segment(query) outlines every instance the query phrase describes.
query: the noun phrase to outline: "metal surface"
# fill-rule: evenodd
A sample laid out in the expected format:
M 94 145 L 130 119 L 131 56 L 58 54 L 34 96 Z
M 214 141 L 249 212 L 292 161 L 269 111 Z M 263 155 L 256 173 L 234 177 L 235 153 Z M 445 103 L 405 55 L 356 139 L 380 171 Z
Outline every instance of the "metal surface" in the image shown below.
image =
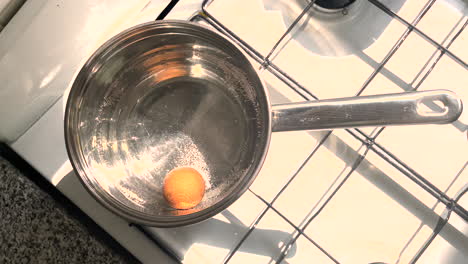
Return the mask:
M 123 32 L 109 41 L 97 51 L 80 72 L 73 86 L 68 100 L 65 124 L 66 140 L 71 160 L 86 186 L 96 198 L 111 209 L 132 221 L 161 227 L 178 226 L 199 222 L 223 210 L 244 193 L 256 176 L 267 152 L 270 135 L 270 105 L 263 85 L 252 66 L 237 48 L 211 30 L 192 23 L 168 21 L 144 24 Z M 361 126 L 453 122 L 461 113 L 461 102 L 450 92 L 431 91 L 402 94 L 339 99 L 276 106 L 273 112 L 273 131 L 327 129 Z M 208 183 L 207 192 L 201 204 L 191 210 L 177 210 L 168 206 L 162 194 L 164 177 L 175 167 L 190 166 L 200 171 Z M 442 111 L 424 109 L 424 105 L 434 105 L 436 101 L 443 103 Z
M 216 214 L 228 206 L 245 191 L 252 181 L 263 161 L 269 140 L 270 128 L 270 116 L 268 99 L 258 76 L 242 53 L 226 40 L 210 30 L 190 22 L 150 22 L 128 30 L 111 39 L 94 54 L 80 72 L 71 90 L 67 105 L 65 124 L 66 142 L 70 158 L 85 185 L 96 199 L 112 210 L 133 222 L 165 227 L 195 223 Z M 200 171 L 206 179 L 207 189 L 203 201 L 192 210 L 173 210 L 165 203 L 162 193 L 162 184 L 165 176 L 173 167 L 190 166 Z
M 7 25 L 7 24 L 16 13 L 19 10 L 26 0 L 9 0 L 5 2 L 7 3 L 0 3 L 0 30 Z
M 272 131 L 288 131 L 345 128 L 371 126 L 404 125 L 414 124 L 435 123 L 443 124 L 452 122 L 458 119 L 462 110 L 462 103 L 454 94 L 448 91 L 426 91 L 408 93 L 366 96 L 351 98 L 333 99 L 291 104 L 275 105 L 272 109 L 273 113 L 272 126 Z M 437 106 L 436 102 L 443 103 L 442 107 Z
M 376 141 L 386 128 L 382 127 L 371 135 L 360 129 L 347 129 L 346 132 L 352 136 L 365 147 L 364 153 L 352 164 L 352 168 L 340 182 L 337 186 L 330 186 L 332 193 L 325 197 L 325 201 L 313 215 L 307 215 L 302 225 L 298 225 L 290 221 L 286 214 L 277 209 L 276 200 L 295 182 L 297 175 L 303 172 L 309 161 L 318 155 L 318 149 L 324 148 L 332 132 L 328 132 L 317 145 L 313 148 L 300 166 L 289 177 L 272 201 L 265 200 L 258 196 L 267 206 L 250 225 L 248 230 L 229 252 L 222 262 L 229 263 L 235 256 L 243 253 L 241 248 L 253 235 L 269 210 L 273 210 L 285 221 L 292 225 L 296 231 L 292 234 L 293 238 L 287 244 L 281 247 L 282 254 L 278 257 L 272 255 L 271 262 L 282 263 L 287 263 L 286 259 L 289 254 L 289 250 L 300 238 L 304 238 L 323 254 L 329 262 L 341 263 L 335 252 L 317 242 L 304 231 L 320 215 L 324 209 L 331 207 L 330 202 L 336 200 L 335 196 L 343 186 L 349 185 L 348 179 L 356 170 L 369 153 L 376 154 L 394 168 L 417 185 L 424 192 L 438 201 L 430 211 L 434 210 L 436 205 L 441 204 L 447 208 L 440 224 L 433 228 L 433 236 L 421 247 L 414 245 L 416 253 L 409 263 L 416 263 L 423 254 L 442 228 L 454 228 L 447 221 L 452 212 L 468 223 L 468 212 L 459 202 L 460 198 L 466 194 L 466 188 L 455 197 L 447 196 L 446 191 L 436 187 L 433 183 L 387 149 L 380 143 Z M 447 35 L 448 44 L 437 42 L 422 31 L 417 27 L 419 23 L 434 7 L 435 0 L 428 0 L 411 22 L 397 13 L 399 8 L 392 7 L 394 1 L 386 1 L 370 0 L 361 2 L 369 3 L 380 10 L 380 14 L 386 14 L 403 24 L 407 28 L 386 54 L 382 61 L 377 63 L 375 69 L 355 95 L 360 96 L 379 75 L 389 76 L 385 66 L 394 56 L 411 33 L 414 33 L 438 49 L 429 59 L 436 58 L 427 62 L 428 68 L 423 68 L 417 77 L 423 74 L 423 78 L 413 80 L 412 89 L 417 90 L 428 77 L 444 55 L 452 59 L 466 70 L 468 64 L 448 49 L 452 44 L 464 31 L 467 26 L 468 20 L 465 16 L 462 28 L 456 29 L 454 36 Z M 279 80 L 305 100 L 313 101 L 319 98 L 294 78 L 291 72 L 287 72 L 269 59 L 275 48 L 286 43 L 285 37 L 292 31 L 303 27 L 298 18 L 293 20 L 270 52 L 262 53 L 222 22 L 222 17 L 212 14 L 208 8 L 212 3 L 222 2 L 215 0 L 205 0 L 202 5 L 200 14 L 193 17 L 191 21 L 200 21 L 208 24 L 225 35 L 238 45 L 249 55 Z M 400 258 L 424 224 L 422 224 L 401 250 L 397 263 L 401 263 Z M 311 6 L 303 6 L 303 10 L 298 17 L 302 16 Z M 453 238 L 442 234 L 443 238 L 451 243 Z M 312 17 L 307 20 L 317 23 L 321 19 Z M 343 219 L 343 224 L 351 228 L 355 226 L 350 226 L 347 219 Z M 455 179 L 466 169 L 466 164 L 457 175 Z M 255 8 L 248 6 L 242 8 Z M 440 175 L 444 177 L 449 175 Z M 385 227 L 379 224 L 375 225 Z

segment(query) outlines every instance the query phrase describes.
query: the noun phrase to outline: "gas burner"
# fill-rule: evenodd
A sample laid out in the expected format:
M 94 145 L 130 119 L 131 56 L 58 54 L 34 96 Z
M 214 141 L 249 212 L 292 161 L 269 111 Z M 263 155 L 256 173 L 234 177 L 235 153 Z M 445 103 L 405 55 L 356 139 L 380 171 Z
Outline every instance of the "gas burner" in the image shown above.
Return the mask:
M 329 12 L 333 12 L 340 11 L 344 9 L 355 2 L 357 0 L 316 0 L 315 3 L 316 8 L 323 11 Z
M 294 40 L 311 52 L 321 56 L 336 57 L 342 57 L 354 54 L 360 54 L 377 40 L 389 25 L 393 18 L 376 8 L 370 1 L 358 0 L 316 0 L 313 6 L 306 15 L 307 19 L 302 19 L 299 23 L 300 33 L 293 34 Z M 264 1 L 276 3 L 267 6 L 267 10 L 279 10 L 282 14 L 285 27 L 291 25 L 302 11 L 310 5 L 311 0 L 277 1 Z M 391 9 L 398 11 L 402 7 L 406 0 L 391 0 L 389 5 Z

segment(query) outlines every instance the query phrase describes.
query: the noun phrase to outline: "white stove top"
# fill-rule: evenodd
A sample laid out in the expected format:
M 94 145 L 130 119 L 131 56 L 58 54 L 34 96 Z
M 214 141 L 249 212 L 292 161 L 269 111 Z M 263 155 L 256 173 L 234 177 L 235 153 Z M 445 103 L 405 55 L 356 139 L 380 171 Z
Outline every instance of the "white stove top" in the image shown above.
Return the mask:
M 274 133 L 265 166 L 249 191 L 227 210 L 211 219 L 196 225 L 173 229 L 143 228 L 186 263 L 271 263 L 279 260 L 283 263 L 408 263 L 416 260 L 420 263 L 463 263 L 468 257 L 468 223 L 456 213 L 446 210 L 446 206 L 430 193 L 440 191 L 453 200 L 468 184 L 468 115 L 466 111 L 457 122 L 447 125 L 409 126 L 380 129 L 342 130 L 315 132 Z M 270 58 L 271 62 L 297 81 L 308 92 L 297 93 L 267 70 L 262 70 L 261 74 L 268 86 L 272 103 L 277 103 L 359 95 L 393 93 L 411 90 L 450 89 L 468 103 L 468 29 L 464 29 L 468 22 L 468 4 L 461 0 L 416 1 L 379 1 L 398 16 L 393 18 L 377 7 L 374 1 L 358 0 L 346 13 L 325 14 L 312 11 L 300 20 L 298 30 L 293 30 Z M 53 53 L 56 62 L 66 66 L 47 81 L 54 87 L 41 93 L 40 84 L 49 74 L 40 75 L 29 87 L 17 82 L 29 93 L 55 97 L 39 108 L 25 98 L 11 97 L 14 78 L 1 74 L 8 85 L 0 94 L 8 94 L 12 100 L 0 106 L 0 120 L 15 124 L 0 131 L 3 137 L 12 140 L 20 136 L 11 146 L 126 247 L 145 262 L 152 262 L 148 254 L 152 245 L 134 229 L 126 227 L 124 222 L 98 206 L 82 189 L 71 170 L 64 147 L 62 126 L 65 88 L 72 82 L 74 73 L 93 50 L 109 37 L 132 24 L 153 19 L 158 13 L 151 15 L 144 10 L 149 1 L 142 1 L 132 9 L 122 2 L 121 10 L 134 10 L 133 16 L 116 15 L 105 29 L 96 33 L 80 52 Z M 213 0 L 207 11 L 265 57 L 308 1 L 238 0 Z M 181 0 L 167 18 L 188 20 L 200 7 L 200 1 Z M 15 104 L 30 105 L 35 118 L 40 118 L 30 129 L 21 118 L 10 120 L 18 111 L 11 106 Z M 26 37 L 23 46 L 1 44 L 8 38 L 2 33 L 0 37 L 0 54 L 21 54 L 27 46 Z M 53 72 L 54 66 L 35 59 L 26 69 L 41 69 L 45 72 Z M 468 195 L 463 195 L 457 204 L 468 209 Z M 429 192 L 409 178 L 422 176 L 429 184 L 420 179 L 415 181 L 429 188 Z M 44 150 L 53 146 L 56 155 L 46 156 Z M 34 20 L 27 29 L 37 27 L 42 18 Z M 411 23 L 417 28 L 409 30 L 404 21 Z M 48 50 L 46 41 L 40 48 L 44 53 Z M 432 41 L 449 50 L 442 52 Z M 19 72 L 19 66 L 14 66 L 8 72 Z M 70 41 L 63 44 L 65 49 L 74 43 Z M 95 12 L 96 16 L 113 12 Z M 51 105 L 45 115 L 40 114 Z M 70 60 L 64 61 L 65 53 Z

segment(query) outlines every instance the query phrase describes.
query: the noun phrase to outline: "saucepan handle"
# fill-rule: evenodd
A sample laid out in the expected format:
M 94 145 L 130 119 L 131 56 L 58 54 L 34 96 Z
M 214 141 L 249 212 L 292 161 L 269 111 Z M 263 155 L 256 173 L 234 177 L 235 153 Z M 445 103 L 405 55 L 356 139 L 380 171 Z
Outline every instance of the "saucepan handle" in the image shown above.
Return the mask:
M 434 90 L 432 91 L 412 92 L 367 96 L 345 98 L 276 105 L 272 106 L 272 128 L 273 132 L 284 131 L 311 130 L 324 130 L 342 128 L 373 126 L 405 125 L 418 124 L 441 124 L 453 122 L 461 115 L 462 109 L 462 101 L 452 92 L 444 90 Z

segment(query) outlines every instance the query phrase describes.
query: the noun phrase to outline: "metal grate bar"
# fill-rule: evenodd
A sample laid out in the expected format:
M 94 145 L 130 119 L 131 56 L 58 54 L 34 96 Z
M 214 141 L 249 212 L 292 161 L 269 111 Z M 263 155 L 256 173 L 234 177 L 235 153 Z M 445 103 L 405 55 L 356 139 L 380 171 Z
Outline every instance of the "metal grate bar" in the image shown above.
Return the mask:
M 332 193 L 327 200 L 317 212 L 307 220 L 306 224 L 301 229 L 296 226 L 272 206 L 274 202 L 294 179 L 301 169 L 310 159 L 331 133 L 327 134 L 306 159 L 303 163 L 277 194 L 270 204 L 262 198 L 251 191 L 255 195 L 265 203 L 267 207 L 254 222 L 248 231 L 241 240 L 225 259 L 225 263 L 229 261 L 256 227 L 259 222 L 270 208 L 276 212 L 295 228 L 299 233 L 284 249 L 278 261 L 281 261 L 286 255 L 289 248 L 298 238 L 301 234 L 317 247 L 333 261 L 338 264 L 337 260 L 302 232 L 317 216 L 334 196 L 346 181 L 355 169 L 363 160 L 370 149 L 417 184 L 419 186 L 433 196 L 439 201 L 445 204 L 449 208 L 468 222 L 468 214 L 464 208 L 457 204 L 457 200 L 453 200 L 431 183 L 376 142 L 374 141 L 386 127 L 382 127 L 372 138 L 368 136 L 359 129 L 347 129 L 347 132 L 367 146 L 364 154 L 355 163 L 351 171 Z M 312 7 L 313 3 L 309 4 L 296 19 L 288 29 L 275 44 L 266 57 L 259 52 L 225 26 L 206 10 L 207 6 L 215 0 L 205 0 L 202 5 L 201 12 L 194 17 L 203 19 L 216 29 L 224 34 L 238 45 L 251 57 L 306 100 L 313 100 L 318 98 L 281 69 L 269 60 L 271 56 L 308 10 Z M 385 65 L 396 52 L 411 32 L 415 32 L 440 50 L 440 55 L 431 66 L 415 89 L 425 80 L 442 56 L 446 54 L 465 68 L 468 68 L 467 64 L 447 49 L 467 26 L 468 19 L 462 28 L 450 42 L 446 49 L 415 27 L 433 5 L 436 0 L 429 0 L 423 9 L 411 24 L 396 14 L 383 4 L 377 0 L 367 0 L 387 14 L 396 19 L 407 27 L 407 29 L 376 69 L 366 81 L 357 94 L 359 96 L 379 72 L 383 69 Z M 438 235 L 439 230 L 435 227 L 434 232 L 434 237 Z M 427 246 L 432 242 L 433 238 L 427 241 Z M 418 253 L 422 254 L 423 250 Z
M 272 199 L 271 204 L 273 204 L 285 190 L 296 177 L 299 173 L 305 166 L 318 150 L 325 142 L 329 137 L 332 133 L 332 131 L 331 131 L 326 134 L 314 148 L 313 150 L 303 162 L 295 172 L 286 183 L 275 196 L 273 200 Z
M 468 191 L 468 185 L 466 185 L 464 189 L 460 194 L 455 197 L 454 202 L 454 203 L 447 206 L 445 211 L 444 212 L 445 217 L 444 218 L 439 220 L 436 227 L 433 231 L 432 235 L 428 239 L 412 260 L 411 263 L 416 263 L 426 250 L 432 242 L 437 236 L 440 232 L 445 226 L 448 222 L 452 212 L 454 210 L 454 206 L 453 205 L 458 203 L 458 202 Z
M 234 255 L 239 249 L 244 242 L 249 236 L 256 228 L 256 227 L 260 221 L 265 215 L 269 209 L 269 207 L 266 207 L 259 215 L 255 220 L 251 226 L 250 226 L 248 231 L 246 233 L 236 245 L 228 254 L 223 261 L 223 263 L 227 263 L 231 260 Z
M 426 190 L 438 200 L 447 206 L 451 205 L 449 200 L 441 199 L 438 192 L 434 192 L 430 191 L 428 186 L 426 186 L 424 182 L 419 182 L 419 177 L 423 178 L 422 176 L 416 177 L 407 172 L 402 171 L 398 166 L 408 166 L 395 159 L 396 164 L 392 163 L 387 160 L 391 165 L 399 170 L 422 188 Z M 417 90 L 426 79 L 432 71 L 445 53 L 443 49 L 438 56 L 422 78 L 417 84 L 413 90 Z M 447 45 L 447 49 L 452 45 L 454 41 L 458 38 L 468 25 L 468 17 L 463 25 L 449 42 Z M 373 140 L 384 131 L 385 127 L 381 127 L 378 131 L 374 137 L 370 138 L 363 132 L 359 128 L 354 130 L 366 138 L 366 140 Z M 466 220 L 466 210 L 455 202 L 455 210 L 457 214 L 461 217 Z M 390 154 L 390 158 L 395 156 L 385 149 L 384 153 Z M 363 140 L 355 135 L 356 134 L 350 133 L 362 142 Z M 373 149 L 378 155 L 385 155 L 381 153 L 383 152 L 378 152 Z M 381 147 L 377 142 L 376 147 Z
M 265 209 L 265 210 L 261 212 L 260 216 L 254 221 L 254 223 L 247 233 L 242 237 L 241 241 L 235 246 L 233 250 L 230 251 L 224 262 L 227 263 L 239 249 L 243 243 L 256 227 L 256 226 L 260 221 L 266 213 L 269 208 L 278 199 L 281 194 L 289 185 L 295 178 L 308 162 L 329 137 L 332 132 L 330 132 L 325 135 L 309 155 L 302 163 L 299 167 L 286 183 L 286 184 L 282 186 L 281 190 L 276 194 L 271 203 L 266 203 L 270 206 Z M 259 196 L 250 189 L 249 189 L 254 195 Z
M 318 100 L 318 97 L 316 96 L 311 92 L 300 84 L 290 76 L 284 72 L 278 67 L 274 64 L 270 62 L 270 63 L 266 69 L 267 69 L 273 74 L 288 85 L 291 88 L 295 91 L 305 99 L 310 101 L 311 100 Z
M 443 218 L 439 218 L 439 220 L 431 235 L 426 241 L 423 245 L 421 249 L 419 249 L 415 256 L 413 258 L 410 263 L 416 263 L 418 260 L 426 250 L 447 223 L 449 219 L 450 215 L 452 211 L 451 209 L 444 211 L 444 216 Z
M 383 148 L 380 144 L 376 143 L 372 148 L 378 155 L 382 155 L 382 152 L 376 150 L 375 148 L 379 148 L 389 156 L 385 158 L 389 163 L 406 175 L 411 179 L 441 202 L 448 206 L 449 206 L 450 202 L 450 198 L 445 195 L 445 193 L 438 189 L 422 176 L 418 174 L 407 165 L 401 161 L 392 154 L 387 150 Z M 443 56 L 445 54 L 444 50 L 441 50 L 439 55 L 422 78 L 415 87 L 414 90 L 417 90 L 429 75 Z M 468 17 L 461 28 L 457 32 L 447 45 L 447 49 L 452 45 L 454 41 L 458 38 L 468 25 Z M 465 209 L 456 203 L 455 204 L 454 211 L 461 217 L 466 220 L 467 215 Z M 374 140 L 386 127 L 382 127 L 372 139 L 370 138 L 364 133 L 359 129 L 354 129 L 359 133 L 364 136 L 368 140 Z M 409 172 L 404 172 L 400 167 L 409 168 Z M 395 163 L 388 161 L 391 159 L 393 159 Z
M 254 59 L 260 64 L 264 61 L 264 57 L 259 52 L 254 49 L 250 47 L 250 45 L 243 40 L 228 28 L 226 27 L 207 11 L 203 9 L 200 13 L 191 18 L 191 20 L 195 20 L 197 18 L 203 19 L 204 20 L 216 29 L 221 32 L 225 35 L 227 36 L 238 45 Z
M 294 242 L 298 239 L 300 235 L 302 235 L 313 244 L 323 253 L 328 257 L 335 263 L 340 263 L 326 251 L 316 242 L 312 239 L 306 234 L 305 235 L 304 230 L 306 228 L 300 228 L 298 227 L 283 214 L 274 207 L 273 207 L 271 203 L 267 202 L 267 201 L 257 194 L 255 192 L 251 191 L 256 197 L 266 204 L 268 208 L 270 208 L 281 217 L 289 224 L 293 227 L 297 233 L 297 235 L 282 248 L 284 248 L 281 255 L 277 261 L 276 259 L 276 263 L 280 263 L 284 258 Z
M 266 61 L 265 57 L 244 41 L 233 32 L 226 27 L 215 18 L 207 11 L 201 11 L 203 12 L 197 15 L 193 19 L 198 18 L 202 19 L 221 32 L 227 36 L 238 45 L 256 61 L 263 66 L 262 67 L 266 69 L 299 94 L 304 98 L 308 100 L 317 100 L 318 98 L 307 89 L 301 85 L 293 78 L 273 63 L 269 62 L 266 66 L 264 63 Z
M 451 199 L 447 196 L 435 186 L 420 175 L 402 161 L 395 156 L 379 144 L 375 142 L 375 138 L 370 138 L 366 135 L 360 130 L 356 129 L 365 139 L 358 136 L 350 130 L 348 130 L 349 133 L 362 142 L 366 140 L 373 143 L 371 147 L 374 152 L 386 160 L 390 164 L 408 177 L 436 198 L 445 204 Z
M 250 54 L 254 53 L 256 56 L 256 60 L 260 63 L 266 59 L 257 51 L 231 31 L 210 14 L 206 10 L 206 6 L 214 0 L 205 0 L 204 4 L 202 8 L 203 12 L 202 18 L 203 18 L 213 26 L 220 29 L 230 37 L 234 39 L 244 50 L 249 52 Z M 386 13 L 397 19 L 408 27 L 410 31 L 419 31 L 418 29 L 394 13 L 387 7 L 383 5 L 383 4 L 376 0 L 368 0 Z M 294 79 L 285 73 L 278 67 L 272 63 L 268 65 L 273 69 L 272 73 L 276 72 L 280 75 L 287 75 L 287 79 L 291 80 L 296 85 L 307 91 L 307 95 L 299 94 L 305 99 L 309 101 L 311 97 L 314 99 L 319 99 L 311 93 L 306 89 L 296 82 L 295 83 Z M 435 0 L 430 0 L 425 6 L 418 16 L 414 20 L 413 24 L 417 24 L 434 4 Z M 407 37 L 406 31 L 396 44 L 387 55 L 386 58 L 391 57 L 396 51 L 401 44 L 402 41 Z M 433 194 L 437 199 L 437 192 L 444 194 L 434 186 L 428 181 L 422 177 L 423 176 L 418 175 L 424 182 L 429 184 L 430 188 L 429 189 L 433 187 L 437 189 L 435 193 L 428 191 Z M 436 43 L 433 39 L 432 41 L 436 46 L 440 47 L 441 52 L 445 53 L 450 54 L 450 51 Z M 461 29 L 450 42 L 451 44 L 458 37 L 466 26 L 467 22 Z M 369 139 L 360 129 L 356 129 L 358 132 L 364 134 L 368 141 Z M 429 37 L 427 37 L 428 41 L 431 42 Z M 295 22 L 301 20 L 297 18 Z M 381 133 L 383 131 L 379 131 L 377 135 Z M 288 30 L 290 31 L 293 23 Z M 377 137 L 375 135 L 372 140 Z M 393 155 L 387 151 L 392 157 Z M 381 145 L 375 144 L 379 147 Z M 304 11 L 300 14 L 303 15 Z M 306 8 L 309 8 L 309 4 Z M 349 132 L 351 130 L 346 130 Z M 378 67 L 381 69 L 382 67 Z M 280 77 L 276 75 L 276 73 L 275 76 Z
M 466 69 L 468 69 L 468 64 L 455 55 L 444 47 L 435 41 L 426 34 L 421 31 L 417 28 L 395 13 L 383 4 L 377 0 L 367 0 L 386 13 L 399 21 L 425 39 L 440 50 L 444 51 L 445 53 Z
M 350 177 L 352 174 L 361 163 L 363 161 L 369 150 L 369 146 L 368 145 L 365 151 L 354 163 L 351 170 L 348 173 L 322 205 L 306 222 L 304 226 L 299 230 L 302 235 L 304 231 L 315 218 L 320 215 L 320 214 L 326 206 L 347 181 Z M 286 249 L 290 248 L 292 244 L 296 242 L 300 235 L 296 235 L 292 240 L 288 242 L 288 246 L 286 246 Z M 277 263 L 281 262 L 286 256 L 287 254 L 287 250 L 284 250 L 281 255 L 277 261 Z
M 313 6 L 316 0 L 312 0 L 303 10 L 301 13 L 293 22 L 283 34 L 270 51 L 267 55 L 265 59 L 265 63 L 268 65 L 269 64 L 269 60 L 272 55 L 276 50 L 279 45 L 281 44 L 284 39 L 292 30 L 304 16 Z
M 420 86 L 425 80 L 429 75 L 435 67 L 439 61 L 443 56 L 446 53 L 445 50 L 441 50 L 440 54 L 423 77 L 422 78 L 419 83 L 415 86 L 414 90 L 417 90 Z M 450 41 L 447 46 L 447 49 L 450 48 L 450 47 L 453 43 L 461 34 L 468 24 L 468 18 L 466 18 L 466 20 L 462 27 L 461 28 Z
M 416 87 L 422 84 L 425 78 L 424 76 L 418 83 L 417 83 L 417 81 L 419 78 L 424 72 L 432 62 L 432 67 L 429 67 L 430 71 L 428 72 L 430 73 L 437 63 L 439 59 L 433 59 L 435 58 L 437 54 L 445 54 L 445 52 L 438 50 L 436 50 L 426 62 L 419 72 L 413 79 L 409 84 L 412 88 L 416 82 L 417 84 Z M 442 44 L 447 42 L 448 39 L 448 43 L 446 46 L 447 50 L 449 48 L 462 32 L 465 26 L 462 26 L 462 28 L 458 30 L 454 37 L 452 37 L 449 41 L 449 38 L 460 24 L 462 24 L 464 18 L 460 18 L 456 25 L 452 28 L 445 38 L 441 42 Z M 417 90 L 418 87 L 415 88 L 410 90 Z M 428 75 L 427 71 L 425 75 Z
M 202 8 L 202 10 L 206 10 L 204 9 L 209 6 L 210 3 L 211 5 L 211 2 L 215 1 L 213 0 L 204 0 L 202 4 L 201 10 Z
M 362 142 L 371 142 L 370 147 L 374 152 L 386 161 L 396 169 L 398 170 L 430 194 L 440 202 L 447 206 L 448 206 L 454 203 L 454 211 L 462 218 L 466 221 L 468 221 L 468 212 L 460 205 L 435 186 L 409 166 L 399 159 L 394 155 L 383 147 L 379 143 L 375 142 L 375 138 L 369 138 L 365 133 L 358 129 L 352 129 L 358 132 L 361 136 L 356 135 L 352 130 L 347 130 L 351 135 L 357 139 Z
M 399 39 L 395 44 L 372 74 L 370 75 L 356 95 L 358 96 L 362 94 L 363 91 L 367 88 L 370 83 L 378 74 L 401 46 L 413 30 L 412 28 L 408 27 Z M 423 9 L 414 20 L 412 24 L 417 25 L 420 21 L 427 13 L 431 7 L 432 7 L 436 0 L 431 0 L 426 3 L 426 4 Z
M 402 161 L 395 156 L 378 143 L 376 143 L 371 146 L 371 148 L 374 152 L 380 156 L 390 164 L 401 172 L 433 196 L 438 200 L 447 206 L 454 203 L 454 211 L 462 218 L 466 221 L 468 221 L 468 213 L 462 206 L 455 202 L 451 199 L 443 192 L 419 174 Z

